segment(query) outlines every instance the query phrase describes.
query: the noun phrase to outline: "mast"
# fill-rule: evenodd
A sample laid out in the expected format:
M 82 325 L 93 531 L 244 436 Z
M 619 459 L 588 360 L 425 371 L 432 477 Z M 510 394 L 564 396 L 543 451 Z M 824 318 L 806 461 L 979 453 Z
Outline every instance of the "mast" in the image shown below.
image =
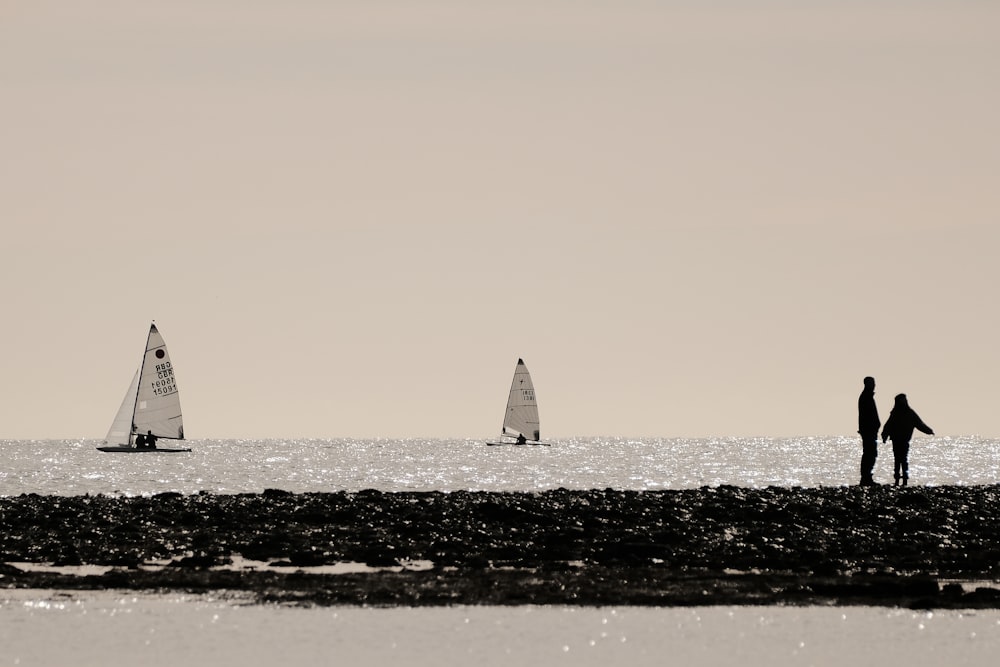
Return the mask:
M 507 435 L 507 423 L 511 409 L 511 398 L 513 391 L 513 379 L 512 384 L 507 403 L 505 407 L 504 417 L 501 430 L 501 436 Z M 517 363 L 515 366 L 514 379 L 516 379 L 517 371 L 520 365 L 524 363 L 522 358 L 518 358 Z
M 152 332 L 155 327 L 155 320 L 151 322 L 149 331 L 147 333 L 147 339 L 143 349 L 143 355 L 140 364 L 139 378 L 141 383 L 142 370 L 143 369 L 148 351 L 149 340 Z M 135 414 L 138 404 L 139 393 L 137 389 L 135 400 L 133 405 L 131 421 L 129 430 L 128 445 L 131 446 L 135 428 Z

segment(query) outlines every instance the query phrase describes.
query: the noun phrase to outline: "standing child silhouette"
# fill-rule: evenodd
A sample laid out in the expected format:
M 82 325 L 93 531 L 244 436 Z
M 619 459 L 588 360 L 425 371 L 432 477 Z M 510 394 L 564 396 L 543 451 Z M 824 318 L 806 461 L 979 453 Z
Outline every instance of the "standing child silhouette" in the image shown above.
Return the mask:
M 882 430 L 882 440 L 884 444 L 888 438 L 892 440 L 894 459 L 894 473 L 895 485 L 899 486 L 901 478 L 903 486 L 907 485 L 908 479 L 908 454 L 914 428 L 928 435 L 934 435 L 933 430 L 923 422 L 917 414 L 909 405 L 905 394 L 898 394 L 895 398 L 895 404 Z

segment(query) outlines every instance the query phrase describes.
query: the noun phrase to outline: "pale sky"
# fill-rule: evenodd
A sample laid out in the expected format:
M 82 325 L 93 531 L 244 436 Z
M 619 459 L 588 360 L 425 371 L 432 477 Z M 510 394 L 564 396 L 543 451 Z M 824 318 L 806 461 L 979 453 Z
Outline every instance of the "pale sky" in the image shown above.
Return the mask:
M 853 434 L 863 376 L 874 374 L 883 422 L 900 391 L 938 434 L 1000 436 L 1000 363 L 996 290 L 1000 280 L 1000 3 L 953 0 L 647 1 L 614 0 L 406 1 L 237 0 L 149 2 L 9 0 L 0 7 L 0 209 L 3 227 L 0 291 L 4 310 L 0 357 L 0 438 L 103 438 L 140 359 L 149 321 L 156 319 L 176 368 L 188 437 L 486 437 L 498 433 L 516 360 L 523 357 L 536 385 L 543 436 L 779 436 Z

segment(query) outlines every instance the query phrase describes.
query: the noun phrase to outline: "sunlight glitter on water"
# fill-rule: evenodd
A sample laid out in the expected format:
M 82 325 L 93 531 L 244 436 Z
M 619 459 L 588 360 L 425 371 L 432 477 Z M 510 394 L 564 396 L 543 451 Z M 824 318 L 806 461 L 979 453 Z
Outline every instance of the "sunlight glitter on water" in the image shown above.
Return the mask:
M 107 454 L 96 451 L 97 441 L 0 441 L 6 468 L 0 476 L 0 495 L 31 493 L 70 495 L 89 494 L 145 495 L 167 491 L 194 493 L 203 490 L 216 493 L 260 492 L 269 487 L 297 492 L 375 489 L 386 491 L 474 490 L 535 491 L 560 488 L 673 489 L 725 485 L 748 487 L 856 485 L 861 445 L 850 437 L 802 438 L 632 439 L 616 438 L 577 438 L 554 441 L 551 447 L 487 447 L 484 441 L 463 439 L 361 440 L 190 440 L 191 453 Z M 993 484 L 1000 478 L 1000 441 L 974 437 L 958 438 L 916 438 L 910 453 L 912 485 Z M 882 446 L 876 468 L 876 479 L 891 482 L 891 447 Z

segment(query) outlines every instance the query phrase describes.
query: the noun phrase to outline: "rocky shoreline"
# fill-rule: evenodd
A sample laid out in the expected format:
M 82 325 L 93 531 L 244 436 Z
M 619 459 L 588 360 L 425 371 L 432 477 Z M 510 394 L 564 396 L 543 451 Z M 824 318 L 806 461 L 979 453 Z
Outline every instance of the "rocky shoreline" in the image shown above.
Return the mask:
M 931 608 L 1000 608 L 1000 506 L 1000 486 L 753 488 L 721 487 L 668 491 L 558 490 L 535 493 L 480 492 L 324 493 L 293 494 L 278 490 L 232 495 L 166 493 L 148 497 L 22 495 L 0 498 L 0 588 L 113 589 L 231 593 L 256 601 L 303 604 L 432 605 L 462 604 L 681 605 L 751 604 L 822 605 L 862 604 Z M 24 567 L 24 562 L 65 567 L 104 566 L 100 573 L 69 573 Z M 331 573 L 328 566 L 345 563 L 366 564 L 362 571 Z M 259 567 L 233 566 L 234 561 L 258 563 Z

